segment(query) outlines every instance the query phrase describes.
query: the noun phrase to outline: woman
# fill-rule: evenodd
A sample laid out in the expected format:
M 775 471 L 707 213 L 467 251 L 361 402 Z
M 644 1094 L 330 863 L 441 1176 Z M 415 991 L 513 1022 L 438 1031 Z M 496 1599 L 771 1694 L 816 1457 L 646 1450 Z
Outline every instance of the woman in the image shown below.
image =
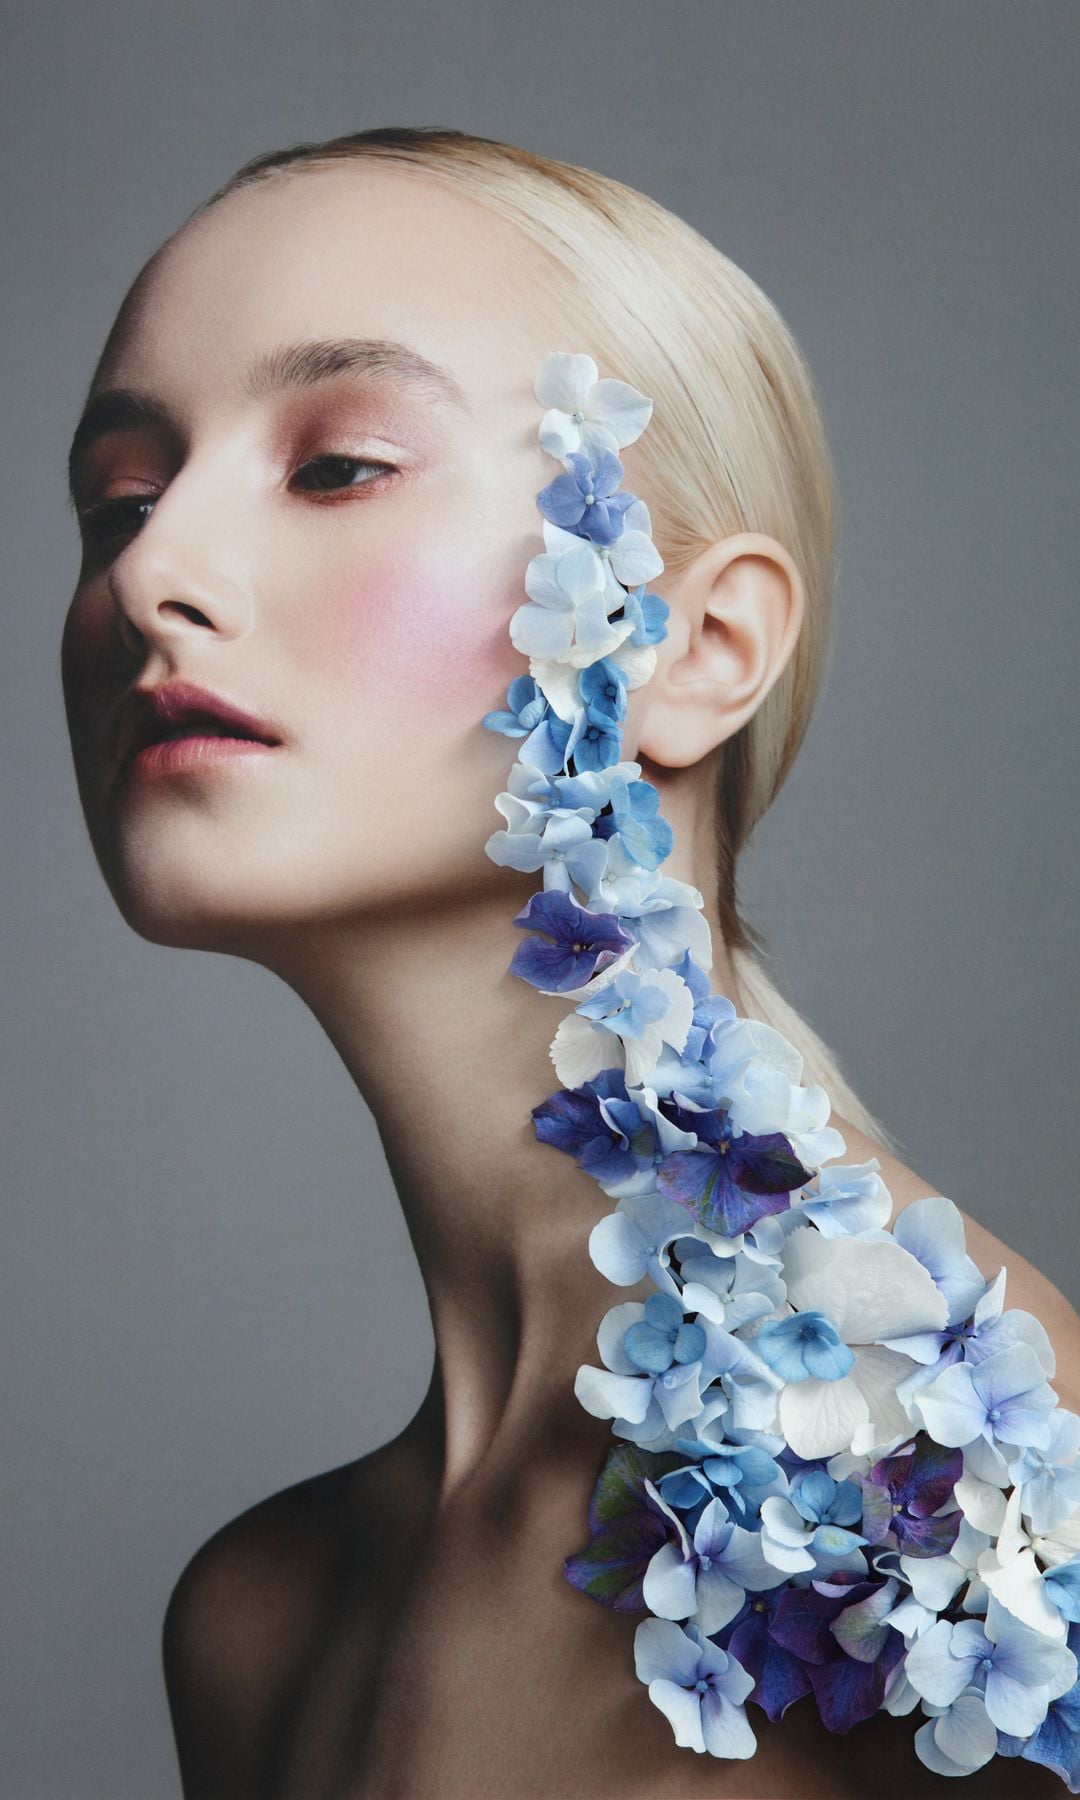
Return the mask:
M 518 913 L 538 881 L 484 854 L 512 752 L 499 732 L 479 728 L 526 666 L 508 633 L 538 541 L 536 497 L 554 471 L 537 438 L 536 371 L 554 349 L 583 349 L 654 401 L 650 428 L 624 452 L 627 480 L 650 506 L 668 616 L 652 677 L 629 694 L 622 749 L 654 784 L 675 837 L 665 873 L 699 889 L 712 940 L 711 989 L 785 1034 L 830 1097 L 850 1162 L 876 1159 L 896 1212 L 930 1190 L 899 1161 L 821 1043 L 766 980 L 736 905 L 736 855 L 787 774 L 806 728 L 826 655 L 834 512 L 829 460 L 811 380 L 783 323 L 756 286 L 679 220 L 632 190 L 586 171 L 452 132 L 379 131 L 255 160 L 164 243 L 133 285 L 107 342 L 73 446 L 72 483 L 86 550 L 62 645 L 65 694 L 82 803 L 101 870 L 128 924 L 149 941 L 236 953 L 275 971 L 313 1009 L 373 1112 L 425 1280 L 438 1348 L 421 1411 L 389 1445 L 268 1499 L 216 1533 L 182 1573 L 166 1616 L 164 1667 L 187 1795 L 908 1795 L 937 1785 L 913 1754 L 911 1721 L 880 1715 L 845 1738 L 827 1734 L 808 1703 L 774 1725 L 755 1712 L 758 1752 L 749 1762 L 686 1755 L 634 1677 L 629 1620 L 584 1598 L 563 1580 L 611 1434 L 573 1395 L 612 1288 L 584 1252 L 589 1230 L 611 1209 L 587 1175 L 538 1142 L 532 1111 L 552 1091 L 552 1005 L 508 973 Z M 1061 1404 L 1073 1405 L 1078 1318 L 1052 1283 L 968 1219 L 968 1247 L 987 1276 L 1008 1262 L 1010 1302 L 1039 1316 L 1059 1350 Z M 981 1770 L 979 1794 L 1062 1792 L 1049 1770 L 999 1759 Z

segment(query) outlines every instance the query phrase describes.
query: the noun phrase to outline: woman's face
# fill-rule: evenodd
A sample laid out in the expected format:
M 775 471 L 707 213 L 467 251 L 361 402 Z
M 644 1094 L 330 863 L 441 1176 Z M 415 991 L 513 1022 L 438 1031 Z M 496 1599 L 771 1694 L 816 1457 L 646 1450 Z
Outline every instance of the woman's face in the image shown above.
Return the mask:
M 238 190 L 182 231 L 157 262 L 94 392 L 128 390 L 153 406 L 111 408 L 75 458 L 74 491 L 80 513 L 105 501 L 124 503 L 83 521 L 84 561 L 64 629 L 61 670 L 79 789 L 96 856 L 124 918 L 157 943 L 259 948 L 261 931 L 468 893 L 507 878 L 482 852 L 516 747 L 479 724 L 527 665 L 507 635 L 529 557 L 542 547 L 534 496 L 556 470 L 538 446 L 534 372 L 548 351 L 583 349 L 554 324 L 546 259 L 510 224 L 420 174 L 352 164 Z M 108 733 L 122 695 L 173 680 L 192 681 L 275 726 L 279 745 L 148 775 L 117 772 Z M 288 350 L 350 339 L 352 367 L 314 380 L 281 380 Z

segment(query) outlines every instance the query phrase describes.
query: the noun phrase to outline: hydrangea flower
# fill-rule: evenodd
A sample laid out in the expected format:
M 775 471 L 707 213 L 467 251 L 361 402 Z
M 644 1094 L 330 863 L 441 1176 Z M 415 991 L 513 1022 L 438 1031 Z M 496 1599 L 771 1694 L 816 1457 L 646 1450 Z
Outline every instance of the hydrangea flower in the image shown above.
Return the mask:
M 553 353 L 543 360 L 535 380 L 535 395 L 540 404 L 548 409 L 539 426 L 539 441 L 544 450 L 562 459 L 582 449 L 594 455 L 625 447 L 637 439 L 650 420 L 653 402 L 625 381 L 609 378 L 600 381 L 597 364 L 590 355 Z
M 622 753 L 629 694 L 653 676 L 669 608 L 647 585 L 662 569 L 646 501 L 622 488 L 621 450 L 645 428 L 653 403 L 625 382 L 601 378 L 591 356 L 555 353 L 540 368 L 541 443 L 563 466 L 537 495 L 543 547 L 529 562 L 509 634 L 529 666 L 481 723 L 520 747 L 496 806 L 506 825 L 484 847 L 494 863 L 538 876 L 537 890 L 517 914 L 511 972 L 568 1007 L 549 1050 L 561 1088 L 531 1110 L 537 1139 L 570 1155 L 615 1203 L 587 1239 L 594 1266 L 617 1287 L 649 1281 L 652 1292 L 609 1309 L 596 1334 L 602 1367 L 580 1367 L 574 1391 L 587 1412 L 610 1421 L 615 1439 L 589 1502 L 589 1543 L 564 1563 L 565 1578 L 586 1597 L 621 1612 L 652 1611 L 635 1637 L 635 1667 L 683 1745 L 729 1758 L 753 1753 L 747 1698 L 774 1719 L 808 1695 L 828 1729 L 843 1732 L 880 1709 L 900 1718 L 916 1712 L 915 1747 L 927 1768 L 953 1777 L 978 1771 L 998 1752 L 1044 1764 L 1080 1792 L 1080 1419 L 1056 1404 L 1053 1347 L 1037 1318 L 1004 1305 L 1005 1270 L 987 1282 L 966 1251 L 962 1217 L 951 1200 L 928 1194 L 893 1216 L 877 1158 L 849 1166 L 824 1088 L 803 1082 L 803 1057 L 781 1032 L 710 991 L 712 948 L 700 891 L 661 872 L 674 840 L 656 789 Z
M 677 1745 L 729 1759 L 744 1759 L 754 1754 L 758 1743 L 746 1716 L 744 1702 L 755 1683 L 736 1658 L 708 1641 L 692 1623 L 684 1628 L 664 1620 L 650 1618 L 638 1626 L 635 1636 L 635 1666 L 638 1679 L 648 1684 L 649 1697 L 671 1722 Z
M 948 1707 L 970 1685 L 983 1694 L 988 1715 L 998 1730 L 1024 1738 L 1036 1731 L 1045 1718 L 1050 1701 L 1068 1692 L 1077 1680 L 1077 1658 L 1067 1646 L 1053 1644 L 991 1601 L 986 1621 L 966 1620 L 956 1623 L 941 1619 L 913 1644 L 906 1654 L 906 1677 L 926 1701 Z
M 798 1310 L 823 1313 L 853 1353 L 851 1372 L 836 1379 L 807 1379 L 785 1388 L 780 1398 L 780 1427 L 798 1456 L 811 1460 L 849 1449 L 868 1450 L 911 1425 L 895 1395 L 896 1384 L 914 1365 L 910 1359 L 884 1346 L 883 1340 L 944 1324 L 947 1304 L 925 1268 L 895 1243 L 844 1236 L 829 1239 L 807 1225 L 790 1233 L 782 1259 L 789 1300 Z
M 623 516 L 636 497 L 626 492 L 617 493 L 624 472 L 618 456 L 608 448 L 596 459 L 582 452 L 568 452 L 565 471 L 537 494 L 537 504 L 544 516 L 563 529 L 575 532 L 597 544 L 611 545 L 623 529 Z
M 785 1582 L 786 1573 L 765 1561 L 759 1533 L 734 1523 L 722 1499 L 714 1498 L 702 1509 L 691 1539 L 675 1511 L 665 1509 L 678 1534 L 678 1542 L 667 1542 L 655 1552 L 644 1577 L 642 1594 L 649 1609 L 660 1618 L 684 1620 L 692 1617 L 705 1636 L 711 1636 L 729 1622 L 741 1608 L 747 1591 L 762 1592 Z

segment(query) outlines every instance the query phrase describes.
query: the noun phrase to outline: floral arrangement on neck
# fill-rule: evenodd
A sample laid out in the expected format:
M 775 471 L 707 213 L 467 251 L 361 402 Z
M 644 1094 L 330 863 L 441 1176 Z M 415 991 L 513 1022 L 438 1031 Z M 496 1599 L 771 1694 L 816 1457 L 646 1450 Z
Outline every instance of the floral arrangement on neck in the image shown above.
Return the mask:
M 915 1750 L 931 1771 L 961 1777 L 1001 1754 L 1044 1764 L 1080 1793 L 1080 1418 L 1056 1404 L 1053 1347 L 1033 1315 L 1004 1307 L 1005 1269 L 987 1283 L 965 1249 L 962 1217 L 950 1199 L 929 1195 L 893 1213 L 878 1161 L 837 1165 L 846 1147 L 821 1086 L 801 1086 L 802 1057 L 780 1033 L 710 991 L 711 938 L 700 891 L 659 872 L 674 838 L 639 764 L 620 760 L 627 694 L 651 677 L 669 608 L 646 584 L 662 570 L 645 502 L 623 489 L 619 452 L 647 427 L 653 402 L 582 354 L 551 354 L 536 375 L 540 443 L 564 468 L 538 495 L 545 549 L 531 559 L 509 636 L 530 663 L 482 725 L 523 742 L 496 806 L 506 823 L 484 846 L 495 863 L 544 877 L 514 923 L 524 931 L 509 970 L 542 993 L 573 1003 L 549 1050 L 561 1089 L 532 1109 L 537 1138 L 569 1154 L 617 1204 L 589 1236 L 591 1260 L 615 1286 L 651 1283 L 649 1298 L 613 1305 L 596 1333 L 600 1365 L 579 1368 L 574 1393 L 590 1415 L 612 1419 L 615 1438 L 589 1506 L 589 1545 L 563 1565 L 574 1588 L 618 1612 L 648 1613 L 635 1634 L 636 1673 L 686 1749 L 744 1759 L 757 1749 L 746 1702 L 776 1720 L 804 1697 L 838 1734 L 879 1711 L 919 1714 Z

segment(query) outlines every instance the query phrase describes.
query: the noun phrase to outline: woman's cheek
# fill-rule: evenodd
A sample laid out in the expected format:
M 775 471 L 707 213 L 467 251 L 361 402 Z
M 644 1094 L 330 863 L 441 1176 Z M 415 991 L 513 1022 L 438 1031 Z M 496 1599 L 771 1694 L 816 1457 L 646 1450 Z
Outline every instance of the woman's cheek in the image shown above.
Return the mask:
M 366 567 L 361 577 L 352 573 L 322 612 L 326 620 L 325 649 L 329 661 L 352 691 L 384 697 L 407 709 L 413 702 L 447 705 L 457 699 L 472 702 L 481 713 L 504 704 L 508 682 L 528 667 L 508 639 L 509 614 L 526 596 L 503 596 L 469 571 L 456 576 L 444 566 L 436 568 L 408 554 L 394 554 Z

